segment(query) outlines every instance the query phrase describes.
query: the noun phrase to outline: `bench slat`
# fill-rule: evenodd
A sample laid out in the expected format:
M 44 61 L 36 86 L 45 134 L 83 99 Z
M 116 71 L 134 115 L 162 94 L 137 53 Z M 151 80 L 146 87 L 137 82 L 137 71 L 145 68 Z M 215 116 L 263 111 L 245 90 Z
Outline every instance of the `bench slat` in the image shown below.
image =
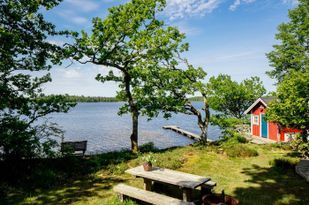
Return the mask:
M 185 202 L 181 200 L 167 196 L 160 194 L 154 192 L 148 191 L 134 187 L 127 185 L 123 184 L 119 184 L 115 186 L 113 190 L 118 193 L 133 198 L 146 202 L 157 205 L 194 205 L 194 203 L 192 202 Z
M 211 181 L 207 181 L 204 185 L 211 187 L 212 187 L 216 186 L 216 182 Z

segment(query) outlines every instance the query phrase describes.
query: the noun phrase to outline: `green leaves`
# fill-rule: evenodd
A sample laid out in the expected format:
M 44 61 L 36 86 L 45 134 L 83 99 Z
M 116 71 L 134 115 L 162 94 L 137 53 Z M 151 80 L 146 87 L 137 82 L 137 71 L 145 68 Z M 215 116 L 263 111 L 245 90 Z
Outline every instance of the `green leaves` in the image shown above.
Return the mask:
M 309 115 L 309 72 L 302 73 L 295 71 L 291 72 L 289 76 L 285 76 L 282 81 L 278 86 L 276 94 L 278 98 L 278 101 L 271 103 L 268 109 L 266 114 L 268 119 L 279 123 L 285 127 L 291 127 L 306 130 L 308 129 Z
M 308 104 L 309 102 L 309 54 L 309 2 L 305 0 L 299 0 L 299 3 L 297 7 L 289 11 L 290 22 L 279 25 L 276 39 L 282 42 L 278 45 L 274 45 L 274 50 L 267 54 L 271 64 L 269 64 L 275 68 L 267 73 L 278 81 L 276 94 L 278 101 L 271 104 L 266 113 L 268 119 L 277 122 L 286 127 L 293 127 L 305 130 L 308 130 L 309 114 Z
M 265 94 L 266 90 L 258 77 L 251 77 L 250 79 L 246 79 L 240 83 L 232 80 L 230 76 L 221 74 L 217 77 L 211 77 L 207 86 L 207 90 L 209 103 L 211 108 L 224 114 L 229 117 L 242 118 L 245 110 L 258 98 Z
M 274 50 L 267 54 L 271 66 L 275 69 L 266 73 L 273 78 L 280 82 L 283 80 L 284 76 L 290 74 L 290 72 L 294 71 L 308 72 L 309 68 L 309 55 L 308 57 L 309 49 L 309 2 L 305 0 L 300 0 L 298 5 L 296 8 L 289 11 L 289 15 L 290 21 L 287 23 L 283 23 L 278 27 L 278 31 L 279 31 L 276 35 L 276 39 L 282 43 L 273 46 Z
M 49 154 L 54 143 L 50 142 L 50 135 L 59 136 L 54 127 L 46 125 L 44 129 L 40 126 L 33 123 L 38 119 L 52 112 L 65 112 L 75 104 L 64 101 L 63 97 L 57 96 L 43 98 L 41 85 L 52 80 L 47 72 L 53 64 L 60 64 L 62 59 L 66 56 L 64 49 L 47 41 L 47 36 L 64 35 L 68 35 L 72 32 L 64 31 L 56 31 L 55 26 L 44 19 L 43 15 L 39 13 L 39 9 L 44 8 L 49 9 L 57 5 L 61 1 L 57 0 L 43 0 L 39 1 L 35 0 L 22 1 L 18 0 L 2 0 L 0 6 L 0 97 L 0 145 L 4 150 L 4 157 L 27 158 Z M 45 71 L 43 75 L 39 77 L 34 77 L 32 71 Z M 40 140 L 44 137 L 46 143 L 42 144 Z

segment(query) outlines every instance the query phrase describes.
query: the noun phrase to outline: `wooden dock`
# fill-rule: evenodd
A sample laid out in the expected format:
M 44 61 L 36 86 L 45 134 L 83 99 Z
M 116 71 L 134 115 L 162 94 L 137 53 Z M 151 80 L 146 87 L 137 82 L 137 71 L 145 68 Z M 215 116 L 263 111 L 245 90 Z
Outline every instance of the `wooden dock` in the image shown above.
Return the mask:
M 166 125 L 168 126 L 163 126 L 163 129 L 169 129 L 185 136 L 195 140 L 200 140 L 200 136 L 196 134 L 190 132 L 182 129 L 180 127 L 172 125 Z

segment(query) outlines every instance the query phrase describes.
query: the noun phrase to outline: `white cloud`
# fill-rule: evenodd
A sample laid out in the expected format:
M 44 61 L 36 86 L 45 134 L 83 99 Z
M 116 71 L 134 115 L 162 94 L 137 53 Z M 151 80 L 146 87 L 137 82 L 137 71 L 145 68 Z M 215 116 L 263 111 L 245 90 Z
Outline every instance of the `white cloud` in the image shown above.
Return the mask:
M 233 4 L 231 5 L 230 5 L 229 9 L 233 11 L 236 10 L 237 7 L 241 5 L 240 4 L 244 3 L 248 3 L 246 4 L 254 2 L 256 0 L 235 0 Z
M 96 10 L 99 8 L 99 4 L 96 4 L 98 3 L 91 0 L 86 0 L 88 1 L 82 0 L 66 0 L 65 2 L 71 6 L 72 6 L 84 12 L 88 12 Z
M 180 32 L 184 33 L 188 36 L 195 36 L 199 35 L 203 33 L 203 30 L 201 28 L 192 26 L 187 22 L 181 21 L 176 21 L 178 22 L 173 22 L 172 26 L 176 26 L 180 31 Z
M 48 42 L 55 45 L 60 46 L 64 45 L 66 43 L 64 41 L 58 40 L 47 40 L 47 42 Z
M 72 22 L 76 23 L 77 24 L 84 24 L 88 22 L 87 18 L 79 16 L 74 16 L 70 18 Z
M 291 4 L 295 5 L 298 4 L 298 0 L 283 0 L 281 1 L 285 4 Z
M 65 19 L 65 20 L 69 22 L 73 22 L 75 24 L 86 24 L 88 21 L 88 19 L 82 16 L 77 15 L 77 13 L 72 10 L 64 10 L 57 12 L 58 14 L 59 15 Z
M 80 78 L 82 75 L 80 72 L 79 68 L 75 68 L 77 69 L 71 69 L 63 70 L 63 76 L 64 78 L 73 79 Z
M 202 16 L 206 14 L 207 13 L 211 13 L 218 6 L 221 1 L 222 0 L 167 0 L 167 6 L 165 10 L 165 14 L 169 17 L 170 20 L 181 19 L 186 17 L 187 16 L 191 17 L 194 16 Z

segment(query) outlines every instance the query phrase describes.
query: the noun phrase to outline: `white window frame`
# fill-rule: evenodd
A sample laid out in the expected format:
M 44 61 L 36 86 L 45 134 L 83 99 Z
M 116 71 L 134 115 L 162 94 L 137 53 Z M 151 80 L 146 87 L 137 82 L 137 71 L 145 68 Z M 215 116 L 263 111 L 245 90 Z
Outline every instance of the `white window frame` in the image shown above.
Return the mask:
M 255 125 L 259 125 L 259 117 L 260 119 L 259 115 L 252 115 L 252 124 Z

